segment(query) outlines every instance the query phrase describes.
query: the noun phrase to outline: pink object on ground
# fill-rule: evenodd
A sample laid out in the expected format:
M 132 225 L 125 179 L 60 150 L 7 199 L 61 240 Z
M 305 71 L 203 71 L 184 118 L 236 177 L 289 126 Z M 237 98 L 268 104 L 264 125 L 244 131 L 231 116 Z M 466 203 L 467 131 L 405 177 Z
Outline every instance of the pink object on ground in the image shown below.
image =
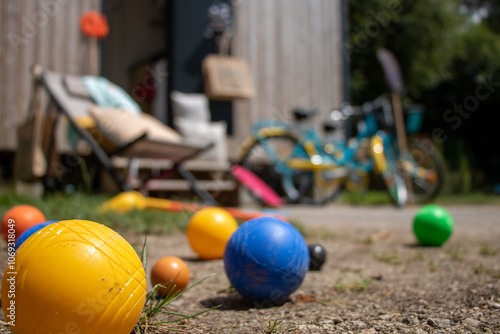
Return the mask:
M 238 165 L 234 165 L 232 168 L 233 175 L 245 186 L 254 193 L 257 197 L 261 199 L 267 204 L 272 207 L 276 207 L 280 206 L 284 204 L 284 200 L 271 188 L 260 178 L 252 172 L 242 166 Z

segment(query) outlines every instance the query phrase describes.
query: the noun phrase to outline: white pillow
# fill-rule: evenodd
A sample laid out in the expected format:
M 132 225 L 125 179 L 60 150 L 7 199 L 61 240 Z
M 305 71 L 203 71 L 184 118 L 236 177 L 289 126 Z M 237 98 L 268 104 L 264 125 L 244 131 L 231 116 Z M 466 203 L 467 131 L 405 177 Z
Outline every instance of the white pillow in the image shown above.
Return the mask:
M 184 93 L 177 91 L 172 91 L 170 96 L 172 101 L 172 105 L 174 118 L 182 117 L 183 118 L 195 120 L 200 122 L 209 123 L 211 119 L 208 98 L 204 94 L 190 93 Z
M 222 121 L 207 123 L 195 121 L 191 119 L 178 117 L 174 119 L 174 124 L 180 133 L 184 138 L 186 142 L 201 144 L 214 143 L 214 146 L 210 149 L 197 156 L 201 159 L 204 159 L 225 162 L 227 162 L 228 158 L 226 138 L 226 131 L 227 125 L 225 121 Z

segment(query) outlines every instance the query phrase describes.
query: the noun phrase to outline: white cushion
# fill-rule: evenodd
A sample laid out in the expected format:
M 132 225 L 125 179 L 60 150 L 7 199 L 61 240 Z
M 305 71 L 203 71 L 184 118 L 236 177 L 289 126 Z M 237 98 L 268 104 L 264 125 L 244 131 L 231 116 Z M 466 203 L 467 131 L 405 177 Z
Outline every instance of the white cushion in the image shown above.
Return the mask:
M 172 101 L 172 105 L 174 118 L 182 117 L 182 118 L 195 120 L 201 122 L 209 123 L 211 119 L 208 98 L 204 94 L 190 93 L 184 93 L 177 91 L 173 91 L 170 96 Z
M 215 145 L 210 149 L 200 154 L 199 158 L 203 159 L 226 162 L 228 158 L 226 138 L 226 130 L 227 126 L 226 122 L 222 121 L 208 123 L 200 122 L 186 118 L 178 117 L 174 119 L 174 124 L 187 143 L 197 143 L 206 144 L 211 142 Z
M 147 138 L 151 140 L 179 143 L 182 139 L 181 135 L 152 116 L 144 113 L 136 114 L 130 113 L 129 111 L 117 108 L 103 108 L 96 106 L 92 106 L 89 111 L 96 121 L 97 127 L 108 138 L 118 146 L 122 146 L 136 139 L 147 132 Z

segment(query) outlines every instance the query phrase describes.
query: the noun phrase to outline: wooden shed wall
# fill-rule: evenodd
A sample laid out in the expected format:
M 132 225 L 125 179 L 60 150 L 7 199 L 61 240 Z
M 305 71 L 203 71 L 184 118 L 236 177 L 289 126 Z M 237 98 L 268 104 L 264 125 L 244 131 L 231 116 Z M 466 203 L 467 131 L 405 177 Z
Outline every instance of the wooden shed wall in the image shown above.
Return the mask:
M 0 5 L 0 34 L 1 38 L 0 47 L 0 151 L 14 151 L 17 145 L 16 134 L 17 125 L 25 119 L 32 90 L 32 82 L 29 70 L 34 63 L 40 64 L 46 69 L 68 73 L 83 74 L 88 73 L 88 40 L 80 34 L 79 23 L 80 16 L 86 11 L 99 8 L 100 0 L 1 0 Z
M 251 124 L 259 118 L 270 117 L 282 119 L 288 118 L 293 107 L 316 107 L 323 111 L 341 104 L 343 95 L 343 65 L 341 49 L 342 27 L 341 0 L 234 0 L 237 33 L 234 40 L 234 54 L 249 61 L 254 76 L 256 95 L 252 100 L 235 102 L 233 114 L 235 134 L 229 141 L 230 155 L 235 158 L 239 144 L 250 134 Z M 1 0 L 0 5 L 0 115 L 0 151 L 16 149 L 16 127 L 26 116 L 32 85 L 29 69 L 32 64 L 39 63 L 47 69 L 76 74 L 88 73 L 88 41 L 81 34 L 78 26 L 79 18 L 85 11 L 99 8 L 100 0 Z
M 341 0 L 233 0 L 236 22 L 236 35 L 234 41 L 234 54 L 249 61 L 252 70 L 256 93 L 252 100 L 235 102 L 234 117 L 236 134 L 230 143 L 230 153 L 234 156 L 241 141 L 250 134 L 251 124 L 259 118 L 289 119 L 291 108 L 298 107 L 315 107 L 324 112 L 343 103 L 343 57 L 341 48 L 342 38 L 342 11 Z M 327 114 L 317 117 L 318 122 Z

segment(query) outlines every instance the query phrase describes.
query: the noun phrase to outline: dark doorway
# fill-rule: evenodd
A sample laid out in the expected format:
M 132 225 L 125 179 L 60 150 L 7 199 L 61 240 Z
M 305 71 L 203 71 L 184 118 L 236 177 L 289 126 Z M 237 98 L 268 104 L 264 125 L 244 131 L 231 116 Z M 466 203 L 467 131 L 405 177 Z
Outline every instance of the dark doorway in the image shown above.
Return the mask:
M 216 3 L 225 3 L 230 4 L 231 0 L 169 0 L 167 8 L 168 28 L 167 39 L 169 80 L 167 96 L 170 96 L 171 91 L 176 90 L 186 93 L 203 93 L 203 79 L 201 69 L 202 60 L 207 54 L 215 52 L 216 48 L 214 40 L 208 38 L 204 35 L 209 19 L 208 14 L 208 10 L 210 6 Z M 227 130 L 229 135 L 233 134 L 232 119 L 232 103 L 211 101 L 210 106 L 213 121 L 225 120 L 227 124 Z M 168 123 L 172 126 L 172 113 L 168 114 Z

